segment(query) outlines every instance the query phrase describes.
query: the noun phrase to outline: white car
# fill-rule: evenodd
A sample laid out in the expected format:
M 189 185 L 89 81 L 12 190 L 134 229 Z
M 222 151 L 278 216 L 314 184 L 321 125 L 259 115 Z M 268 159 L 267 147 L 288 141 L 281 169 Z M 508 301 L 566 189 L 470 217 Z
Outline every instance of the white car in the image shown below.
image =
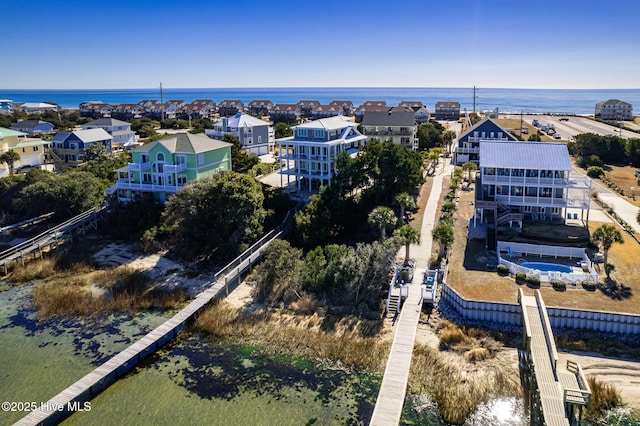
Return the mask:
M 557 140 L 561 139 L 561 135 L 557 133 L 556 132 L 553 136 L 553 138 Z

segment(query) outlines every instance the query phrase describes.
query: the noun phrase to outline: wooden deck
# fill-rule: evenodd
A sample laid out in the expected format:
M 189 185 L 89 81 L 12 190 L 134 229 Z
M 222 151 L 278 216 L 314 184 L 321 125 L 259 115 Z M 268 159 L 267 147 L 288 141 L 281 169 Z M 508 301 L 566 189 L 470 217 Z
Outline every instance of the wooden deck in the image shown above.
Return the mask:
M 420 290 L 424 269 L 416 269 L 413 281 L 409 286 L 409 294 L 403 304 L 396 326 L 396 330 L 389 357 L 371 421 L 370 425 L 399 425 L 405 398 L 414 343 L 418 322 L 422 306 L 421 294 Z
M 558 357 L 553 335 L 550 325 L 545 306 L 538 291 L 536 296 L 524 296 L 520 289 L 520 302 L 523 312 L 524 331 L 531 360 L 541 406 L 542 415 L 547 426 L 567 426 L 571 424 L 570 418 L 571 414 L 568 410 L 571 405 L 580 406 L 589 405 L 590 392 L 578 364 L 572 363 L 577 367 L 572 371 L 559 369 L 557 365 Z

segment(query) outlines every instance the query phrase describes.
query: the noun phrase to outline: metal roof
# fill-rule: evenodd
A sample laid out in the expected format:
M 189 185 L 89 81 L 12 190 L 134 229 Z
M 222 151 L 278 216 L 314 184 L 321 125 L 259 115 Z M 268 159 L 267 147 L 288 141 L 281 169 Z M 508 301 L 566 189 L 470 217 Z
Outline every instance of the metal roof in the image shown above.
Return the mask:
M 342 129 L 349 126 L 356 126 L 356 124 L 340 115 L 332 117 L 325 118 L 312 121 L 293 127 L 296 128 L 322 129 L 331 130 Z
M 242 113 L 238 113 L 233 116 L 227 119 L 227 125 L 230 127 L 234 127 L 238 128 L 242 127 L 267 126 L 270 124 L 257 118 L 247 114 Z M 224 119 L 215 123 L 215 125 L 222 125 L 224 120 Z
M 97 126 L 101 127 L 108 126 L 116 126 L 129 125 L 130 123 L 113 118 L 101 118 L 92 121 L 83 125 L 84 128 Z
M 570 159 L 567 147 L 564 143 L 540 142 L 502 142 L 484 141 L 480 143 L 480 150 L 479 154 L 480 162 L 480 167 L 513 168 L 523 169 L 546 170 L 572 170 Z
M 0 127 L 0 139 L 12 136 L 24 136 L 27 134 L 26 133 L 6 128 L 2 127 Z

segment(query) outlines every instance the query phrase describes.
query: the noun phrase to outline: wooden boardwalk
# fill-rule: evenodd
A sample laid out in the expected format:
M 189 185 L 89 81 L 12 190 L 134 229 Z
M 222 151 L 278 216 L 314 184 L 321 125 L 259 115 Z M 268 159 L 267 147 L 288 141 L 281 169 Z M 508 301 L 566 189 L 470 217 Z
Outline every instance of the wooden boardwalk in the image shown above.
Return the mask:
M 421 286 L 424 272 L 428 266 L 431 253 L 432 241 L 431 234 L 435 221 L 436 211 L 442 188 L 443 177 L 452 171 L 453 165 L 444 166 L 439 174 L 434 176 L 432 188 L 424 211 L 421 232 L 421 244 L 411 246 L 411 251 L 416 261 L 416 268 L 412 282 L 409 286 L 409 294 L 402 307 L 395 326 L 396 330 L 380 389 L 370 424 L 375 426 L 382 425 L 399 425 L 405 400 L 414 343 L 423 302 L 421 298 Z M 404 248 L 400 251 L 404 253 Z
M 535 380 L 536 388 L 530 390 L 530 399 L 533 403 L 530 411 L 533 419 L 540 412 L 546 426 L 566 426 L 574 424 L 577 420 L 574 414 L 581 414 L 581 407 L 589 404 L 591 394 L 585 378 L 579 365 L 575 363 L 568 362 L 567 370 L 560 370 L 557 365 L 558 357 L 553 335 L 547 314 L 546 308 L 538 290 L 535 296 L 525 296 L 520 288 L 519 295 L 523 318 L 523 330 L 528 359 Z
M 191 320 L 210 302 L 223 294 L 223 290 L 228 290 L 228 286 L 237 279 L 241 279 L 242 274 L 246 271 L 260 258 L 262 250 L 268 246 L 270 242 L 283 236 L 286 232 L 284 219 L 283 225 L 272 231 L 224 268 L 221 272 L 216 274 L 213 284 L 201 293 L 191 302 L 174 316 L 82 378 L 27 415 L 14 425 L 26 425 L 53 424 L 63 416 L 77 410 L 78 404 L 88 400 L 125 374 L 142 359 L 151 354 L 174 337 L 190 324 Z
M 418 322 L 422 308 L 422 303 L 420 289 L 421 279 L 425 269 L 416 269 L 413 282 L 409 286 L 409 294 L 404 302 L 397 322 L 394 338 L 371 421 L 370 425 L 399 425 L 405 398 L 414 343 Z
M 32 238 L 16 245 L 0 253 L 0 264 L 6 276 L 8 270 L 7 267 L 11 262 L 20 260 L 23 265 L 28 255 L 34 253 L 34 258 L 39 254 L 42 258 L 42 252 L 45 247 L 57 247 L 60 240 L 64 234 L 69 234 L 78 229 L 83 230 L 88 226 L 95 227 L 98 216 L 102 214 L 105 210 L 104 208 L 98 209 L 93 208 L 67 220 Z

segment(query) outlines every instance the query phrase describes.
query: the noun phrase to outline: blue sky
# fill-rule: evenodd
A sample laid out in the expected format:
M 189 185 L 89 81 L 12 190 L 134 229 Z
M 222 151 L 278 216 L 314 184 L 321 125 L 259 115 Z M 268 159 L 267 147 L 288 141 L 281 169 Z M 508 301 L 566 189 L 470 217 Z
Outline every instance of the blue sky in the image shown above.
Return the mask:
M 0 89 L 38 89 L 149 88 L 162 82 L 165 87 L 182 88 L 219 87 L 481 87 L 527 88 L 639 88 L 640 67 L 640 0 L 597 1 L 587 0 L 450 0 L 430 1 L 426 0 L 270 1 L 233 0 L 219 1 L 112 0 L 99 2 L 68 0 L 13 0 L 0 3 L 4 31 L 0 43 L 3 65 L 0 69 Z

